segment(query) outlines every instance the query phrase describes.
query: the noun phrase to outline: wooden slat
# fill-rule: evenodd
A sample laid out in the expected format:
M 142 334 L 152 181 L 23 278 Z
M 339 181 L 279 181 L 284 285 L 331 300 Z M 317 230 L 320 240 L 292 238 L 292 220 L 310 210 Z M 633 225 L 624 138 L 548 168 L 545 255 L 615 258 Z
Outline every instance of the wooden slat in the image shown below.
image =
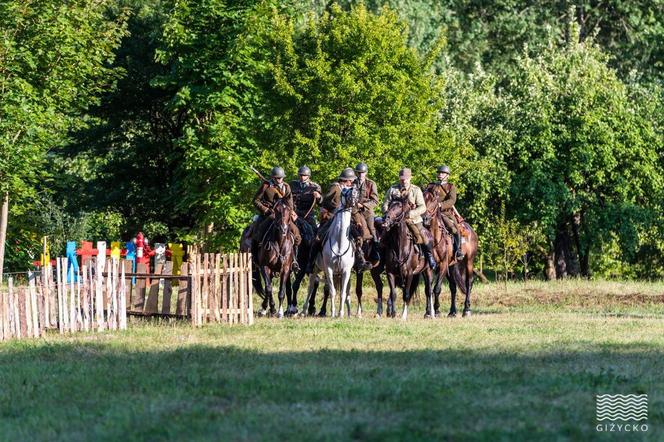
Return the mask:
M 215 259 L 214 268 L 215 273 L 214 274 L 213 294 L 214 302 L 213 306 L 214 310 L 214 318 L 216 322 L 221 322 L 221 314 L 220 310 L 221 306 L 220 302 L 221 300 L 221 274 L 222 270 L 221 265 L 221 255 L 217 253 L 214 255 Z
M 103 291 L 103 275 L 105 264 L 105 259 L 98 259 L 97 262 L 95 280 L 95 293 L 94 310 L 97 330 L 104 330 L 105 328 L 104 314 Z
M 133 307 L 134 311 L 142 312 L 144 308 L 145 303 L 146 285 L 146 279 L 141 278 L 137 278 L 135 286 L 135 295 Z M 147 273 L 147 266 L 140 262 L 137 266 L 137 273 Z
M 161 309 L 161 314 L 170 314 L 171 306 L 172 288 L 172 284 L 170 279 L 163 279 L 163 291 Z M 173 261 L 167 261 L 164 265 L 163 271 L 162 273 L 166 276 L 172 275 L 173 265 Z
M 252 271 L 254 270 L 252 268 L 253 264 L 252 259 L 252 255 L 248 252 L 248 267 L 247 271 L 248 291 L 248 324 L 253 326 L 254 321 L 253 298 Z
M 178 290 L 178 294 L 176 312 L 177 315 L 189 315 L 188 308 L 190 293 L 189 295 L 190 290 L 189 285 L 190 285 L 189 274 L 189 265 L 187 262 L 183 262 L 181 266 L 181 276 L 187 276 L 188 279 L 180 280 L 177 286 Z
M 149 314 L 158 313 L 159 287 L 159 278 L 154 278 L 154 277 L 150 279 L 149 291 L 148 292 L 148 297 L 144 307 L 144 313 Z M 162 272 L 163 265 L 160 263 L 155 266 L 155 275 L 160 275 Z
M 31 319 L 32 335 L 30 336 L 36 337 L 40 337 L 40 330 L 39 311 L 35 281 L 35 276 L 34 272 L 28 272 L 29 286 L 29 292 L 31 312 Z
M 120 288 L 121 286 L 119 301 L 119 326 L 120 330 L 127 330 L 127 299 L 129 299 L 127 292 L 127 281 L 125 273 L 125 268 L 124 263 L 121 267 Z M 129 287 L 131 286 L 129 283 Z
M 128 260 L 122 260 L 122 265 L 123 271 L 125 275 L 126 280 L 125 281 L 126 296 L 125 301 L 125 305 L 130 308 L 133 304 L 132 303 L 132 295 L 133 289 L 132 282 L 131 278 L 127 274 L 132 273 L 132 261 Z
M 236 297 L 237 285 L 235 269 L 236 267 L 236 255 L 237 254 L 233 253 L 230 260 L 231 266 L 229 270 L 230 272 L 230 280 L 231 282 L 229 290 L 229 307 L 232 312 L 235 312 L 237 307 L 236 304 Z M 236 313 L 230 313 L 230 323 L 234 324 L 236 321 Z
M 246 299 L 245 274 L 246 271 L 245 266 L 246 265 L 245 261 L 246 253 L 239 253 L 240 265 L 240 269 L 239 273 L 240 283 L 239 299 L 240 315 L 240 323 L 245 324 L 247 319 L 245 297 Z
M 209 282 L 210 267 L 210 263 L 209 254 L 205 253 L 202 258 L 203 260 L 203 280 L 201 302 L 201 306 L 205 314 L 202 315 L 201 323 L 208 323 L 209 318 L 207 313 L 209 309 L 209 291 L 210 287 Z
M 223 273 L 221 279 L 221 294 L 222 310 L 222 314 L 221 318 L 223 322 L 229 322 L 228 315 L 228 262 L 227 255 L 224 255 L 222 259 L 223 263 Z

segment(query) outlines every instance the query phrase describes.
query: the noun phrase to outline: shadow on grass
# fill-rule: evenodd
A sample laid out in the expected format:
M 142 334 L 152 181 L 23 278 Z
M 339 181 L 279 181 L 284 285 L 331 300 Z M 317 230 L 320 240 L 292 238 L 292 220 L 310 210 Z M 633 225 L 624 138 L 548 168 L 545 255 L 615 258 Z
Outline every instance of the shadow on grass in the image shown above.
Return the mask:
M 508 352 L 430 351 L 370 352 L 366 351 L 258 352 L 229 347 L 192 346 L 171 351 L 131 352 L 112 345 L 78 343 L 37 346 L 19 343 L 0 350 L 0 440 L 460 440 L 606 439 L 607 435 L 596 432 L 594 395 L 604 393 L 646 393 L 650 394 L 649 439 L 661 439 L 663 425 L 664 355 L 661 348 L 648 346 L 589 346 L 585 351 L 523 354 Z

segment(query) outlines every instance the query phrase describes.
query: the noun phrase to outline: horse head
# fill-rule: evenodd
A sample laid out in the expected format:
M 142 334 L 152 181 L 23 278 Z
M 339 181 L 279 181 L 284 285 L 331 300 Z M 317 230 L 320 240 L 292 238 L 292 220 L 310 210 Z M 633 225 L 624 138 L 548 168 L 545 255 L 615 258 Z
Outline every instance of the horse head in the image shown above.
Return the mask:
M 410 210 L 410 205 L 407 197 L 393 197 L 383 218 L 383 227 L 386 232 L 390 230 L 395 225 L 400 223 L 405 220 Z
M 340 208 L 343 210 L 347 210 L 351 209 L 358 203 L 359 199 L 359 195 L 356 187 L 352 186 L 354 187 L 346 188 L 342 189 L 341 196 L 341 203 Z
M 292 211 L 283 199 L 279 199 L 275 204 L 273 208 L 275 215 L 275 223 L 274 221 L 275 228 L 278 233 L 279 237 L 285 237 L 288 233 L 290 224 L 292 217 Z

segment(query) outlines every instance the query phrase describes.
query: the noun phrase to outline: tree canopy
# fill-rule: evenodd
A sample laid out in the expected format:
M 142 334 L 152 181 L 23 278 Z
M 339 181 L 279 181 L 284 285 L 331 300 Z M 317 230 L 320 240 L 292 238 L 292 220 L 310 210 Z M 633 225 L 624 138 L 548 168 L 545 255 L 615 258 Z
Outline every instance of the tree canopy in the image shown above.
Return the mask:
M 664 2 L 659 1 L 485 2 L 414 0 L 277 1 L 273 0 L 79 0 L 63 3 L 0 1 L 0 190 L 13 199 L 9 238 L 24 245 L 8 249 L 10 267 L 24 269 L 42 234 L 75 240 L 113 240 L 102 235 L 129 237 L 141 228 L 162 240 L 204 241 L 211 247 L 234 248 L 253 213 L 250 199 L 260 182 L 248 166 L 254 165 L 265 174 L 274 164 L 282 165 L 292 179 L 298 166 L 306 164 L 313 170 L 313 179 L 326 187 L 343 168 L 364 160 L 381 190 L 392 184 L 400 167 L 413 166 L 417 184 L 425 184 L 437 164 L 450 164 L 459 193 L 458 207 L 479 232 L 481 244 L 507 235 L 504 244 L 480 248 L 490 262 L 508 261 L 493 254 L 528 248 L 527 259 L 512 259 L 502 267 L 554 277 L 597 274 L 609 276 L 656 277 L 664 272 L 664 178 L 662 62 Z

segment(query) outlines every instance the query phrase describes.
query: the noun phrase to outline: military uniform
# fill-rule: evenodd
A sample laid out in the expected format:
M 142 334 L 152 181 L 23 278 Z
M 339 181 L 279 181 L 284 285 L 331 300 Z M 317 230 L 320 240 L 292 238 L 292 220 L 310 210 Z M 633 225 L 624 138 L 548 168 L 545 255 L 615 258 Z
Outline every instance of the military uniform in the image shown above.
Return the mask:
M 442 220 L 445 226 L 453 236 L 454 240 L 454 252 L 457 260 L 463 259 L 464 253 L 461 244 L 461 230 L 457 221 L 455 214 L 454 206 L 457 198 L 457 194 L 455 186 L 447 181 L 447 177 L 450 173 L 450 168 L 447 166 L 439 166 L 436 172 L 443 175 L 438 177 L 439 181 L 429 184 L 427 189 L 437 195 Z
M 405 186 L 399 183 L 394 185 L 389 188 L 386 194 L 382 209 L 386 213 L 392 201 L 396 199 L 406 199 L 409 204 L 413 207 L 409 212 L 406 221 L 409 229 L 416 240 L 416 244 L 426 244 L 422 232 L 424 228 L 422 216 L 426 211 L 426 206 L 422 191 L 419 187 L 412 184 Z
M 257 224 L 255 240 L 258 242 L 262 241 L 268 227 L 274 219 L 273 207 L 278 200 L 283 199 L 288 207 L 293 211 L 293 200 L 290 186 L 286 183 L 277 184 L 273 179 L 267 182 L 264 182 L 254 196 L 254 205 L 260 213 L 259 218 L 256 222 Z M 290 230 L 294 236 L 295 247 L 299 245 L 301 241 L 301 236 L 299 230 L 291 218 L 290 223 Z
M 296 214 L 310 224 L 315 232 L 317 227 L 313 208 L 316 204 L 320 205 L 322 201 L 322 194 L 321 186 L 318 184 L 309 180 L 305 182 L 299 180 L 295 180 L 290 183 Z M 313 192 L 317 192 L 321 196 L 316 197 Z
M 362 230 L 362 235 L 363 239 L 368 239 L 375 238 L 374 213 L 374 209 L 379 203 L 377 188 L 375 182 L 367 178 L 362 182 L 358 177 L 353 184 L 357 190 L 359 195 L 358 206 L 353 212 L 353 221 L 360 226 Z
M 453 234 L 457 234 L 458 230 L 458 224 L 454 212 L 454 206 L 457 196 L 455 186 L 448 182 L 439 182 L 431 183 L 427 186 L 427 190 L 437 195 L 439 207 L 441 211 L 443 222 L 448 229 Z
M 341 203 L 342 187 L 340 183 L 336 182 L 330 186 L 327 192 L 322 198 L 321 207 L 330 215 L 334 213 Z M 331 216 L 327 216 L 325 220 L 321 222 L 317 234 L 317 239 L 322 240 L 330 226 Z

